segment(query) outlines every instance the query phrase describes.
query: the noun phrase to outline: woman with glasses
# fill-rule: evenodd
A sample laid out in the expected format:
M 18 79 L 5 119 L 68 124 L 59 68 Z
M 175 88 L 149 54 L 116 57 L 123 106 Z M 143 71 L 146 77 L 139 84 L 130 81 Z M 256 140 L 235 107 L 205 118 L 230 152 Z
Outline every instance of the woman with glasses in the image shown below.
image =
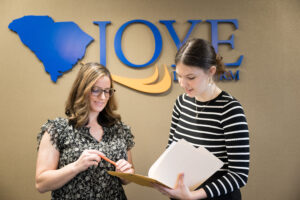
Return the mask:
M 238 100 L 218 87 L 214 80 L 215 75 L 219 75 L 225 72 L 224 65 L 221 57 L 217 55 L 213 47 L 208 41 L 199 38 L 192 39 L 183 44 L 175 56 L 176 72 L 180 86 L 184 89 L 184 93 L 178 97 L 174 105 L 170 130 L 168 145 L 181 139 L 184 139 L 196 147 L 203 146 L 217 157 L 224 162 L 223 167 L 194 191 L 190 191 L 184 183 L 184 174 L 178 175 L 177 187 L 174 189 L 165 188 L 158 185 L 154 186 L 163 194 L 175 199 L 190 199 L 237 200 L 241 199 L 240 188 L 246 185 L 248 179 L 250 154 L 249 149 L 249 135 L 247 121 L 242 107 Z
M 65 111 L 67 118 L 57 118 L 49 121 L 42 126 L 41 131 L 38 135 L 38 152 L 36 170 L 36 187 L 39 192 L 43 192 L 52 191 L 52 199 L 125 199 L 127 198 L 121 185 L 129 183 L 116 177 L 110 175 L 106 172 L 110 170 L 127 173 L 134 173 L 132 161 L 131 149 L 134 145 L 133 136 L 129 127 L 121 122 L 121 117 L 114 112 L 116 109 L 116 103 L 113 95 L 115 91 L 112 85 L 112 80 L 110 72 L 104 67 L 96 63 L 88 63 L 82 66 L 72 87 L 66 104 Z M 106 157 L 113 161 L 107 162 Z

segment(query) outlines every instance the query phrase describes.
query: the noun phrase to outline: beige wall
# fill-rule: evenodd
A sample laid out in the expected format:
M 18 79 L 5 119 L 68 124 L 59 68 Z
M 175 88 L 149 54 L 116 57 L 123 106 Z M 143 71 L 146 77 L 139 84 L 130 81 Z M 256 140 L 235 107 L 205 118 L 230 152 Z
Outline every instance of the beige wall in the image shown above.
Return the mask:
M 238 98 L 244 107 L 249 125 L 251 137 L 251 167 L 248 185 L 242 191 L 245 200 L 284 199 L 295 200 L 300 198 L 298 169 L 300 164 L 299 145 L 300 141 L 299 130 L 299 79 L 300 71 L 299 66 L 300 0 L 254 0 L 250 1 L 232 0 L 227 1 L 217 0 L 181 0 L 163 0 L 159 1 L 135 0 L 112 1 L 108 0 L 63 0 L 0 0 L 0 89 L 1 93 L 0 104 L 0 200 L 39 199 L 49 199 L 49 193 L 42 195 L 35 191 L 34 183 L 36 152 L 36 136 L 42 124 L 48 119 L 63 115 L 64 105 L 67 94 L 78 70 L 78 66 L 58 80 L 56 84 L 50 82 L 50 76 L 45 73 L 43 65 L 29 49 L 22 44 L 18 36 L 8 29 L 8 24 L 14 19 L 27 15 L 49 15 L 56 21 L 74 21 L 86 32 L 96 39 L 89 47 L 83 62 L 99 61 L 99 31 L 97 26 L 93 25 L 93 21 L 108 20 L 112 22 L 107 31 L 107 66 L 113 73 L 131 77 L 147 77 L 153 72 L 153 65 L 139 71 L 125 66 L 116 57 L 113 47 L 114 34 L 122 24 L 132 19 L 143 19 L 154 23 L 159 29 L 163 38 L 163 51 L 157 63 L 162 73 L 162 64 L 172 65 L 176 49 L 165 27 L 157 21 L 165 19 L 173 19 L 177 21 L 175 28 L 181 39 L 189 26 L 187 19 L 239 19 L 239 29 L 235 31 L 229 26 L 220 26 L 219 36 L 226 39 L 233 33 L 235 37 L 235 49 L 231 51 L 226 45 L 219 48 L 226 61 L 232 61 L 242 54 L 246 56 L 240 69 L 240 81 L 236 82 L 219 83 L 220 87 Z M 137 173 L 146 174 L 151 165 L 164 149 L 167 141 L 173 103 L 177 96 L 182 92 L 178 84 L 174 83 L 169 92 L 159 95 L 147 95 L 115 84 L 119 103 L 119 110 L 125 122 L 130 125 L 135 136 L 136 145 L 132 152 Z M 124 33 L 124 46 L 127 57 L 137 63 L 144 63 L 153 55 L 153 41 L 151 32 L 139 24 Z M 128 199 L 168 199 L 151 189 L 132 184 L 125 187 Z M 200 23 L 191 36 L 210 39 L 208 23 Z

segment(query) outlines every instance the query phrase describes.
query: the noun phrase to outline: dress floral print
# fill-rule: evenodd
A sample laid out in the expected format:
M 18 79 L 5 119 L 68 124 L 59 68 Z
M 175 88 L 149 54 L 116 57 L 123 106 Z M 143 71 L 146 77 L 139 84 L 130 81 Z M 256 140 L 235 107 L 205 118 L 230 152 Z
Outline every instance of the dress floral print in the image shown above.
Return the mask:
M 38 135 L 38 147 L 45 130 L 50 134 L 51 142 L 60 153 L 58 168 L 61 168 L 77 160 L 85 149 L 92 149 L 100 151 L 113 161 L 117 161 L 121 159 L 127 159 L 127 151 L 131 149 L 134 145 L 133 136 L 129 127 L 120 122 L 110 127 L 103 127 L 104 133 L 100 142 L 90 135 L 88 127 L 75 128 L 68 124 L 68 120 L 63 118 L 57 118 L 54 120 L 50 120 L 42 126 L 41 131 Z M 108 169 L 114 171 L 115 167 L 111 164 L 103 160 L 102 159 L 97 167 L 91 167 L 80 173 L 59 189 L 52 191 L 52 200 L 83 199 L 96 200 L 120 200 L 127 199 L 119 178 L 112 176 L 107 173 Z

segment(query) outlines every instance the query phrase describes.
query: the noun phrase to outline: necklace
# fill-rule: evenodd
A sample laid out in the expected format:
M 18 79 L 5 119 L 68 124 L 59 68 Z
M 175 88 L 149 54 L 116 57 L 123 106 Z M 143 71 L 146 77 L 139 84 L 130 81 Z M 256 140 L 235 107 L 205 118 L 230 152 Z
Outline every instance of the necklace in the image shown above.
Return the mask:
M 197 101 L 196 103 L 196 98 L 195 96 L 195 100 L 196 112 L 196 118 L 198 118 L 199 114 L 200 113 L 204 111 L 206 107 L 211 101 L 210 99 L 204 106 L 203 104 L 203 106 L 200 111 L 199 109 L 198 111 Z
M 197 101 L 195 96 L 195 100 L 196 114 L 196 118 L 198 118 L 199 114 L 200 113 L 204 111 L 207 106 L 214 98 L 214 97 L 216 90 L 216 85 L 213 86 L 215 86 L 213 91 L 212 94 L 212 95 L 209 101 L 206 101 L 208 102 L 204 105 L 203 106 L 200 111 L 199 109 L 198 111 Z

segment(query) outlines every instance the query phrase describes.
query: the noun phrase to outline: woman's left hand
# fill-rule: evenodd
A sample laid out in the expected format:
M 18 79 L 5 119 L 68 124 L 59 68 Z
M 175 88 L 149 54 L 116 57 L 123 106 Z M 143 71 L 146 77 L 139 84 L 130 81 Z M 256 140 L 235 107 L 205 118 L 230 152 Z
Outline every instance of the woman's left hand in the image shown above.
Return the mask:
M 127 161 L 123 159 L 119 160 L 116 163 L 116 170 L 114 171 L 118 172 L 127 173 L 134 174 L 134 169 L 132 165 L 132 164 Z M 120 180 L 123 182 L 121 183 L 125 185 L 129 183 L 131 181 L 129 181 L 122 179 Z
M 174 189 L 172 189 L 156 184 L 153 185 L 155 189 L 156 188 L 159 191 L 164 195 L 168 196 L 168 197 L 177 199 L 188 200 L 192 199 L 192 194 L 188 187 L 184 184 L 184 174 L 182 173 L 178 175 L 177 181 Z
M 131 164 L 127 161 L 123 159 L 119 160 L 116 163 L 116 172 L 129 173 L 133 174 L 134 173 L 134 169 L 132 168 L 132 164 Z

